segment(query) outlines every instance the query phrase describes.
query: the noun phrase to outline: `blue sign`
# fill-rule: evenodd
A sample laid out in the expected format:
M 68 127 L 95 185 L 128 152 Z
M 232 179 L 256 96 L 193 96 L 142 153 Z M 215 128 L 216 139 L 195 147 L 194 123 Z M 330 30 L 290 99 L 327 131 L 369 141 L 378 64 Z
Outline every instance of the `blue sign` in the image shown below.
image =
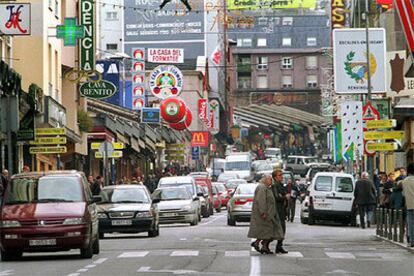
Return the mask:
M 143 107 L 141 110 L 141 122 L 144 123 L 160 123 L 160 109 L 158 108 L 153 108 Z
M 192 160 L 199 160 L 200 158 L 200 147 L 192 147 Z
M 124 84 L 120 85 L 121 78 L 120 73 L 120 62 L 117 60 L 112 60 L 100 60 L 96 61 L 96 70 L 102 74 L 102 79 L 110 82 L 114 84 L 118 91 L 112 96 L 103 100 L 104 101 L 118 106 L 125 107 L 125 104 L 123 100 L 124 90 Z

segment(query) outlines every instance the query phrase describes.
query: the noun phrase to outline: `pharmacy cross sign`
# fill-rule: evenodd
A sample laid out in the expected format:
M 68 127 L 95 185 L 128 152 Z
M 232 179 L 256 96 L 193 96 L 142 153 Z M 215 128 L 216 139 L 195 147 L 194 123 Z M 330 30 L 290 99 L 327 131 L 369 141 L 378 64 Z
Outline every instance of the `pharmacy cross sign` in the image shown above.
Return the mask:
M 77 40 L 77 39 L 85 37 L 84 36 L 84 28 L 82 25 L 78 26 L 77 23 L 77 18 L 65 18 L 64 21 L 64 25 L 58 25 L 57 28 L 57 38 L 63 39 L 64 41 L 64 45 L 67 46 L 76 46 Z

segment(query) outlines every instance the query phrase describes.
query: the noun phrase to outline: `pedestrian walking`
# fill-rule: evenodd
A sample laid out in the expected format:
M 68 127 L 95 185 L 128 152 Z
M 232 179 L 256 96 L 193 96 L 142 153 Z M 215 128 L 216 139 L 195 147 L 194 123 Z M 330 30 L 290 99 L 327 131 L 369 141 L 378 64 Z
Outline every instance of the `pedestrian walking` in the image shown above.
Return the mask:
M 93 181 L 91 188 L 92 195 L 99 195 L 101 191 L 102 176 L 101 178 L 101 176 L 97 176 L 95 180 L 96 181 Z M 93 177 L 92 178 L 93 180 Z
M 287 221 L 293 222 L 294 221 L 296 205 L 296 201 L 300 193 L 299 187 L 297 183 L 291 179 L 289 179 L 286 187 L 288 195 L 289 193 L 290 195 L 290 199 L 288 200 L 287 209 Z
M 393 190 L 394 184 L 395 174 L 392 172 L 388 174 L 388 177 L 386 181 L 383 185 L 382 193 L 379 200 L 380 202 L 380 206 L 389 209 L 387 208 L 391 208 L 391 194 Z
M 283 239 L 283 232 L 276 208 L 276 202 L 271 188 L 272 184 L 272 177 L 269 175 L 265 175 L 262 179 L 260 184 L 256 188 L 254 196 L 248 237 L 257 239 L 251 245 L 257 251 L 263 254 L 274 254 L 269 248 L 269 244 L 274 240 L 279 240 Z M 262 246 L 260 249 L 260 242 Z
M 272 191 L 275 198 L 275 202 L 276 208 L 280 221 L 283 232 L 283 238 L 286 234 L 286 210 L 287 202 L 290 198 L 290 196 L 285 188 L 283 184 L 283 172 L 280 168 L 273 171 L 272 176 L 273 180 Z M 288 251 L 284 250 L 283 246 L 283 242 L 284 238 L 277 240 L 276 253 L 288 254 Z
M 405 204 L 407 211 L 407 237 L 408 243 L 410 247 L 414 247 L 414 163 L 410 163 L 407 168 L 408 177 L 405 178 L 402 182 L 402 189 L 403 187 L 402 193 L 405 198 Z
M 360 225 L 364 230 L 366 225 L 369 228 L 372 221 L 373 214 L 376 204 L 376 189 L 374 183 L 369 179 L 369 175 L 367 172 L 363 172 L 360 179 L 356 183 L 354 194 L 355 200 L 356 205 L 357 203 L 360 219 Z M 367 225 L 365 222 L 365 214 L 367 217 Z

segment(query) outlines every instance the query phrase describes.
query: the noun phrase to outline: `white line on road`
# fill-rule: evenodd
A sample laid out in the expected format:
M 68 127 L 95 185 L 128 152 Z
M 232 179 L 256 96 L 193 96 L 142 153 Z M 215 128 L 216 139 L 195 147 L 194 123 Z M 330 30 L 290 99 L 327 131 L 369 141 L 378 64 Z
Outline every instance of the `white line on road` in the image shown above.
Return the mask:
M 0 271 L 0 276 L 7 276 L 12 275 L 14 270 L 12 269 L 10 270 Z
M 199 251 L 174 251 L 169 255 L 172 256 L 197 256 L 199 255 Z
M 221 218 L 225 217 L 225 215 L 219 215 L 221 216 L 217 216 L 213 218 L 213 219 L 209 221 L 204 223 L 200 223 L 199 225 L 205 225 L 210 224 Z
M 146 272 L 150 271 L 151 267 L 143 266 L 144 267 L 140 267 L 137 271 L 138 272 Z
M 72 273 L 70 274 L 66 275 L 68 276 L 78 276 L 81 274 L 79 273 Z
M 251 257 L 250 272 L 249 276 L 260 276 L 261 274 L 260 260 L 259 257 L 255 256 L 253 256 Z
M 83 268 L 85 269 L 78 269 L 77 272 L 82 273 L 82 272 L 86 272 L 89 270 L 87 269 Z
M 145 257 L 149 252 L 147 251 L 137 251 L 133 252 L 125 252 L 118 256 L 117 258 L 128 258 Z
M 98 259 L 92 263 L 96 264 L 101 264 L 107 260 L 109 258 L 100 258 Z
M 95 264 L 91 264 L 84 267 L 87 268 L 88 268 L 88 269 L 96 267 L 96 265 Z
M 344 259 L 355 259 L 355 256 L 353 254 L 345 252 L 325 252 L 326 255 L 331 258 Z
M 300 252 L 290 251 L 286 254 L 283 254 L 280 256 L 285 257 L 301 258 L 303 258 L 304 257 L 302 253 Z

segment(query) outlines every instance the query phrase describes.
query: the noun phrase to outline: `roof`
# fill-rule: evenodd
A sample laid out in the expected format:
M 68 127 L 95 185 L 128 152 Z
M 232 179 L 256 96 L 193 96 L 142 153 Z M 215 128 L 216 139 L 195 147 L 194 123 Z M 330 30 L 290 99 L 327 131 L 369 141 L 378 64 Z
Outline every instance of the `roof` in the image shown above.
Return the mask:
M 84 173 L 79 171 L 73 170 L 59 170 L 61 171 L 57 171 L 37 172 L 29 172 L 16 174 L 12 176 L 12 179 L 19 178 L 28 178 L 26 177 L 35 178 L 39 178 L 43 176 L 49 176 L 51 175 L 56 176 L 67 175 L 65 176 L 74 175 L 81 175 Z
M 146 186 L 138 184 L 123 184 L 119 185 L 112 185 L 104 187 L 103 189 L 131 189 L 138 188 L 145 189 L 146 187 Z
M 349 177 L 353 178 L 354 177 L 350 174 L 339 172 L 318 172 L 315 176 L 315 177 L 318 176 L 322 175 L 325 176 L 347 177 Z

